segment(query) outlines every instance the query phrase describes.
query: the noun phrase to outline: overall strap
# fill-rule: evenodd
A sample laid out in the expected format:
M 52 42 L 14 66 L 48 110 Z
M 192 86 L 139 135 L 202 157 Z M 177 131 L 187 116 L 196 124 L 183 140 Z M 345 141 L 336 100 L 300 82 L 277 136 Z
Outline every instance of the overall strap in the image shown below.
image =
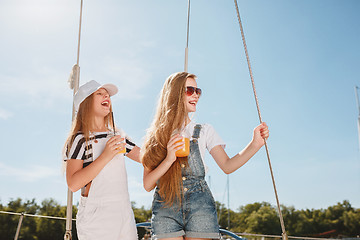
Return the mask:
M 199 145 L 200 131 L 201 133 L 202 125 L 197 123 L 194 127 L 192 138 L 190 142 L 190 153 L 188 157 L 188 167 L 183 169 L 182 175 L 186 177 L 186 179 L 203 179 L 205 175 L 205 170 L 200 150 Z
M 200 133 L 202 126 L 201 124 L 196 124 L 194 128 L 193 134 L 192 138 L 195 140 L 196 140 L 200 137 Z

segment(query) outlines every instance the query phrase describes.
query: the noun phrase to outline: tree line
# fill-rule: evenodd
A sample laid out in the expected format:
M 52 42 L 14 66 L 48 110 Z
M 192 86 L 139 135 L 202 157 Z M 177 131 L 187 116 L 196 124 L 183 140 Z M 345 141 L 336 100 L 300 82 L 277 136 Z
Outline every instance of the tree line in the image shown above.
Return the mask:
M 315 209 L 297 210 L 293 207 L 288 207 L 281 204 L 281 210 L 283 217 L 286 230 L 288 236 L 311 237 L 338 238 L 360 237 L 360 209 L 356 209 L 352 207 L 349 201 L 344 200 L 342 203 L 338 203 L 325 209 Z M 217 207 L 220 214 L 219 223 L 223 228 L 229 228 L 231 232 L 242 233 L 253 233 L 271 235 L 280 235 L 282 234 L 277 207 L 273 206 L 266 202 L 254 203 L 239 207 L 236 212 L 229 210 L 222 204 L 218 203 Z
M 297 210 L 293 207 L 281 206 L 281 210 L 283 216 L 287 234 L 293 236 L 335 238 L 340 238 L 359 237 L 360 233 L 360 209 L 353 208 L 349 201 L 345 200 L 325 209 L 315 209 Z M 220 227 L 236 233 L 248 233 L 272 235 L 281 235 L 281 230 L 280 223 L 276 207 L 266 202 L 258 203 L 258 202 L 241 206 L 235 211 L 226 208 L 224 204 L 216 202 Z M 19 239 L 24 240 L 33 240 L 64 239 L 65 225 L 65 220 L 60 220 L 32 217 L 24 217 L 20 233 Z M 1 211 L 60 217 L 66 217 L 66 206 L 62 206 L 53 199 L 47 199 L 38 204 L 35 199 L 29 200 L 23 200 L 19 198 L 14 200 L 10 200 L 7 205 L 0 204 Z M 15 215 L 0 214 L 0 239 L 14 239 L 19 220 L 19 216 Z M 132 202 L 136 223 L 149 221 L 151 217 L 151 210 L 143 207 L 137 208 L 135 202 Z M 147 230 L 139 227 L 139 238 L 140 240 Z M 75 222 L 73 222 L 73 239 L 77 240 Z M 77 207 L 73 206 L 73 218 L 76 218 Z

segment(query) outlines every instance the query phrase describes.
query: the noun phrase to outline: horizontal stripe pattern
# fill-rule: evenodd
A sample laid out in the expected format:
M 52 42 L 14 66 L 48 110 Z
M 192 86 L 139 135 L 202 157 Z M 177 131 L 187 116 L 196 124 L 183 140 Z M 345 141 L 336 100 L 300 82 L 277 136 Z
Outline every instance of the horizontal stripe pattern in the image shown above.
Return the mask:
M 93 144 L 92 146 L 93 141 L 97 139 L 110 138 L 110 134 L 106 133 L 100 133 L 90 137 L 90 141 L 86 141 L 82 133 L 77 133 L 75 136 L 74 140 L 69 152 L 68 156 L 70 156 L 69 160 L 70 159 L 79 159 L 84 161 L 83 163 L 83 167 L 87 167 L 90 163 L 94 161 L 93 156 Z M 125 155 L 129 153 L 136 145 L 136 144 L 131 141 L 128 137 L 125 137 L 126 141 L 126 151 Z M 67 159 L 63 160 L 66 161 Z

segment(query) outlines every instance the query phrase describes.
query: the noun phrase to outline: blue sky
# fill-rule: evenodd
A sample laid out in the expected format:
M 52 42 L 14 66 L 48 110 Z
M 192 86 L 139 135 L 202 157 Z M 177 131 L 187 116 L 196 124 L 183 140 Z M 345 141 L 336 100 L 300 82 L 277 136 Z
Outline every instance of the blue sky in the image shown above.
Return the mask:
M 238 1 L 263 119 L 269 126 L 271 134 L 268 143 L 280 203 L 298 209 L 326 208 L 348 199 L 353 207 L 360 208 L 360 161 L 357 122 L 358 114 L 354 86 L 360 84 L 360 2 L 356 0 L 321 0 L 285 1 L 285 0 Z M 70 0 L 1 0 L 0 5 L 0 124 L 1 128 L 0 187 L 0 201 L 5 205 L 11 198 L 36 199 L 40 201 L 50 197 L 65 205 L 67 196 L 66 182 L 62 173 L 61 150 L 71 125 L 72 93 L 67 82 L 72 67 L 76 62 L 77 41 L 80 1 Z M 112 99 L 116 123 L 122 128 L 141 146 L 145 132 L 152 119 L 158 94 L 167 75 L 184 69 L 184 52 L 186 41 L 187 1 L 144 1 L 84 0 L 83 23 L 80 56 L 80 83 L 94 79 L 102 83 L 115 83 L 121 91 Z M 252 130 L 259 123 L 233 1 L 196 0 L 191 2 L 189 57 L 189 71 L 198 76 L 198 85 L 204 90 L 194 119 L 212 124 L 227 144 L 226 151 L 231 157 L 241 150 L 251 140 Z M 275 205 L 275 198 L 265 152 L 262 148 L 248 163 L 230 176 L 230 207 L 235 210 L 242 205 L 265 201 Z M 142 166 L 129 160 L 127 164 L 131 201 L 150 209 L 152 194 L 142 189 Z M 226 178 L 209 154 L 206 160 L 210 169 L 207 178 L 216 200 L 227 204 L 225 190 Z M 79 193 L 74 193 L 74 204 L 79 200 Z

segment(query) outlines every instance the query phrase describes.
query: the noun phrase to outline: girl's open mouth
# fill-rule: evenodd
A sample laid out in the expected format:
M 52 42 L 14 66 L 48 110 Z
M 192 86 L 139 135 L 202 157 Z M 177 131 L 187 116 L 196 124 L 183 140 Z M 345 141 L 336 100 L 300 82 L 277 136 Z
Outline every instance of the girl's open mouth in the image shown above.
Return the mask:
M 101 103 L 102 106 L 109 107 L 110 103 L 109 104 L 109 100 L 106 100 Z
M 190 104 L 194 106 L 196 106 L 197 102 L 195 101 L 189 101 L 189 105 Z

